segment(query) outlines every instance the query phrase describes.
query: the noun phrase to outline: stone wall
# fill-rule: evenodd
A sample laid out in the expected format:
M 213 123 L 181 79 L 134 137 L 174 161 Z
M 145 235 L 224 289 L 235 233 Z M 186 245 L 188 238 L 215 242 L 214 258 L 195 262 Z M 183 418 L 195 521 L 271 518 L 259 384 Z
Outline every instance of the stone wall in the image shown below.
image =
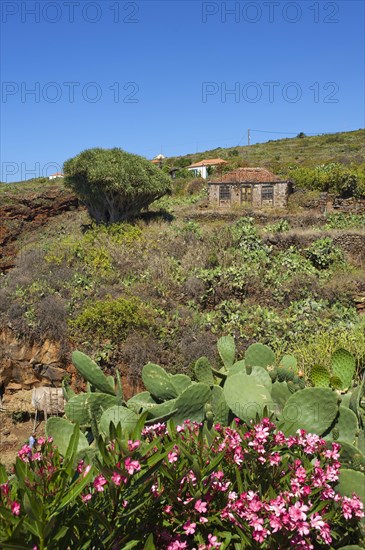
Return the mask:
M 209 204 L 214 207 L 224 208 L 228 208 L 231 206 L 241 206 L 241 188 L 243 184 L 228 184 L 210 183 L 208 186 L 208 190 Z M 276 182 L 273 184 L 274 192 L 274 199 L 273 204 L 265 203 L 262 202 L 262 188 L 265 183 L 257 183 L 252 185 L 252 208 L 259 208 L 268 206 L 283 207 L 287 207 L 288 195 L 288 184 L 285 182 Z M 228 185 L 231 191 L 231 200 L 227 201 L 223 204 L 220 204 L 219 195 L 219 191 L 220 185 Z
M 30 389 L 35 386 L 46 385 L 59 385 L 67 372 L 74 372 L 74 367 L 65 363 L 60 344 L 46 340 L 42 343 L 30 342 L 26 340 L 19 339 L 10 328 L 4 328 L 0 333 L 0 385 L 4 387 L 9 391 L 16 391 L 22 389 Z

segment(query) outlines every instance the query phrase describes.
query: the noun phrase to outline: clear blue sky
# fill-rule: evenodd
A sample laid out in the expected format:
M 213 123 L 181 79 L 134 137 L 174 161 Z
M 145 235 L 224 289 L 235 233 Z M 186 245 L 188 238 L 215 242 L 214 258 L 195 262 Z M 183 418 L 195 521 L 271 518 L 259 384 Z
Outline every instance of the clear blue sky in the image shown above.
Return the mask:
M 252 128 L 251 143 L 289 136 L 302 131 L 309 134 L 353 130 L 364 126 L 364 3 L 360 1 L 235 1 L 119 1 L 1 1 L 2 37 L 1 157 L 3 181 L 14 181 L 53 172 L 68 158 L 89 147 L 119 147 L 150 158 L 161 152 L 167 156 L 247 143 L 247 129 Z M 257 132 L 252 130 L 279 132 L 283 134 Z

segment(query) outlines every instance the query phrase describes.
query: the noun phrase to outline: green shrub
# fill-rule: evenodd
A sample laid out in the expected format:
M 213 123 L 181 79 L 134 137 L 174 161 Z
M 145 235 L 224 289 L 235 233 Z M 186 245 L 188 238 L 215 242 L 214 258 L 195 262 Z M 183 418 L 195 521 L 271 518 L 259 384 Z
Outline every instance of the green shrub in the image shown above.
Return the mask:
M 344 262 L 344 258 L 341 249 L 335 246 L 332 239 L 328 237 L 324 237 L 317 240 L 305 251 L 308 258 L 317 269 L 327 269 L 334 264 L 339 264 Z
M 134 329 L 147 329 L 154 324 L 152 310 L 136 297 L 131 298 L 120 298 L 115 300 L 109 299 L 102 301 L 97 301 L 86 306 L 74 321 L 70 321 L 71 328 L 93 337 L 103 340 L 107 339 L 116 342 L 125 339 L 130 331 Z
M 327 215 L 327 220 L 325 226 L 326 229 L 347 229 L 358 228 L 365 229 L 365 214 L 360 214 L 344 213 L 340 212 Z

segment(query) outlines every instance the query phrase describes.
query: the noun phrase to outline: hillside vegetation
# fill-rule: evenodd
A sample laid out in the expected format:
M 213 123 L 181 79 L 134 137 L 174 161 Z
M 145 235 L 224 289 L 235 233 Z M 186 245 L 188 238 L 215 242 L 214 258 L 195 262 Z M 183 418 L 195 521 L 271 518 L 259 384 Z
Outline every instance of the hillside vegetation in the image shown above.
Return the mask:
M 239 146 L 227 148 L 218 148 L 202 152 L 189 154 L 182 156 L 170 158 L 171 164 L 186 166 L 187 162 L 193 163 L 202 159 L 219 157 L 226 160 L 234 160 L 236 156 L 250 166 L 264 166 L 274 170 L 289 164 L 295 163 L 310 167 L 325 163 L 339 162 L 347 165 L 353 163 L 357 164 L 365 162 L 365 129 L 360 130 L 313 136 L 307 136 L 274 140 L 249 146 Z
M 0 186 L 0 203 L 3 213 L 1 231 L 12 244 L 12 261 L 3 265 L 14 268 L 0 279 L 0 324 L 12 329 L 17 336 L 37 341 L 47 338 L 61 343 L 67 360 L 70 349 L 77 347 L 92 355 L 105 369 L 120 369 L 131 381 L 138 382 L 142 366 L 149 361 L 159 363 L 171 372 L 188 372 L 193 361 L 202 354 L 216 360 L 215 341 L 223 334 L 234 334 L 239 351 L 256 341 L 271 345 L 277 354 L 295 352 L 300 366 L 313 366 L 313 362 L 327 364 L 332 351 L 340 345 L 350 350 L 360 365 L 363 360 L 365 342 L 364 319 L 357 314 L 354 299 L 365 294 L 365 220 L 363 214 L 320 216 L 318 212 L 304 213 L 297 205 L 291 214 L 269 210 L 258 213 L 236 210 L 210 216 L 206 204 L 205 181 L 175 179 L 173 195 L 153 203 L 151 210 L 130 223 L 94 226 L 83 208 L 75 209 L 77 199 L 64 188 L 61 181 L 51 182 L 42 180 Z M 305 140 L 322 151 L 322 160 L 337 160 L 328 157 L 329 151 L 338 153 L 340 140 L 344 139 L 342 147 L 349 156 L 352 148 L 362 152 L 365 146 L 359 142 L 363 131 L 334 135 L 340 138 L 329 141 L 329 137 L 301 138 L 251 146 L 257 151 L 268 151 L 275 146 L 286 152 L 286 144 L 291 146 L 291 162 L 299 144 L 305 151 Z M 12 226 L 18 230 L 18 234 L 11 235 Z M 321 143 L 327 143 L 327 149 L 321 149 Z

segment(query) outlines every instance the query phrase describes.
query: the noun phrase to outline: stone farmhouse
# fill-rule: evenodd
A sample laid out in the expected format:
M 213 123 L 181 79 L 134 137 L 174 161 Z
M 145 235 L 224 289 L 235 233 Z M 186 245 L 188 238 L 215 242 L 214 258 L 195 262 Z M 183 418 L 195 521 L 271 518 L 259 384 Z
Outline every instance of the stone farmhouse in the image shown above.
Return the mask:
M 246 168 L 239 168 L 233 171 L 223 174 L 218 178 L 211 179 L 208 183 L 209 203 L 215 207 L 229 207 L 235 205 L 251 208 L 274 207 L 287 207 L 288 196 L 292 193 L 293 182 L 290 180 L 282 180 L 265 168 L 255 167 L 248 167 Z

